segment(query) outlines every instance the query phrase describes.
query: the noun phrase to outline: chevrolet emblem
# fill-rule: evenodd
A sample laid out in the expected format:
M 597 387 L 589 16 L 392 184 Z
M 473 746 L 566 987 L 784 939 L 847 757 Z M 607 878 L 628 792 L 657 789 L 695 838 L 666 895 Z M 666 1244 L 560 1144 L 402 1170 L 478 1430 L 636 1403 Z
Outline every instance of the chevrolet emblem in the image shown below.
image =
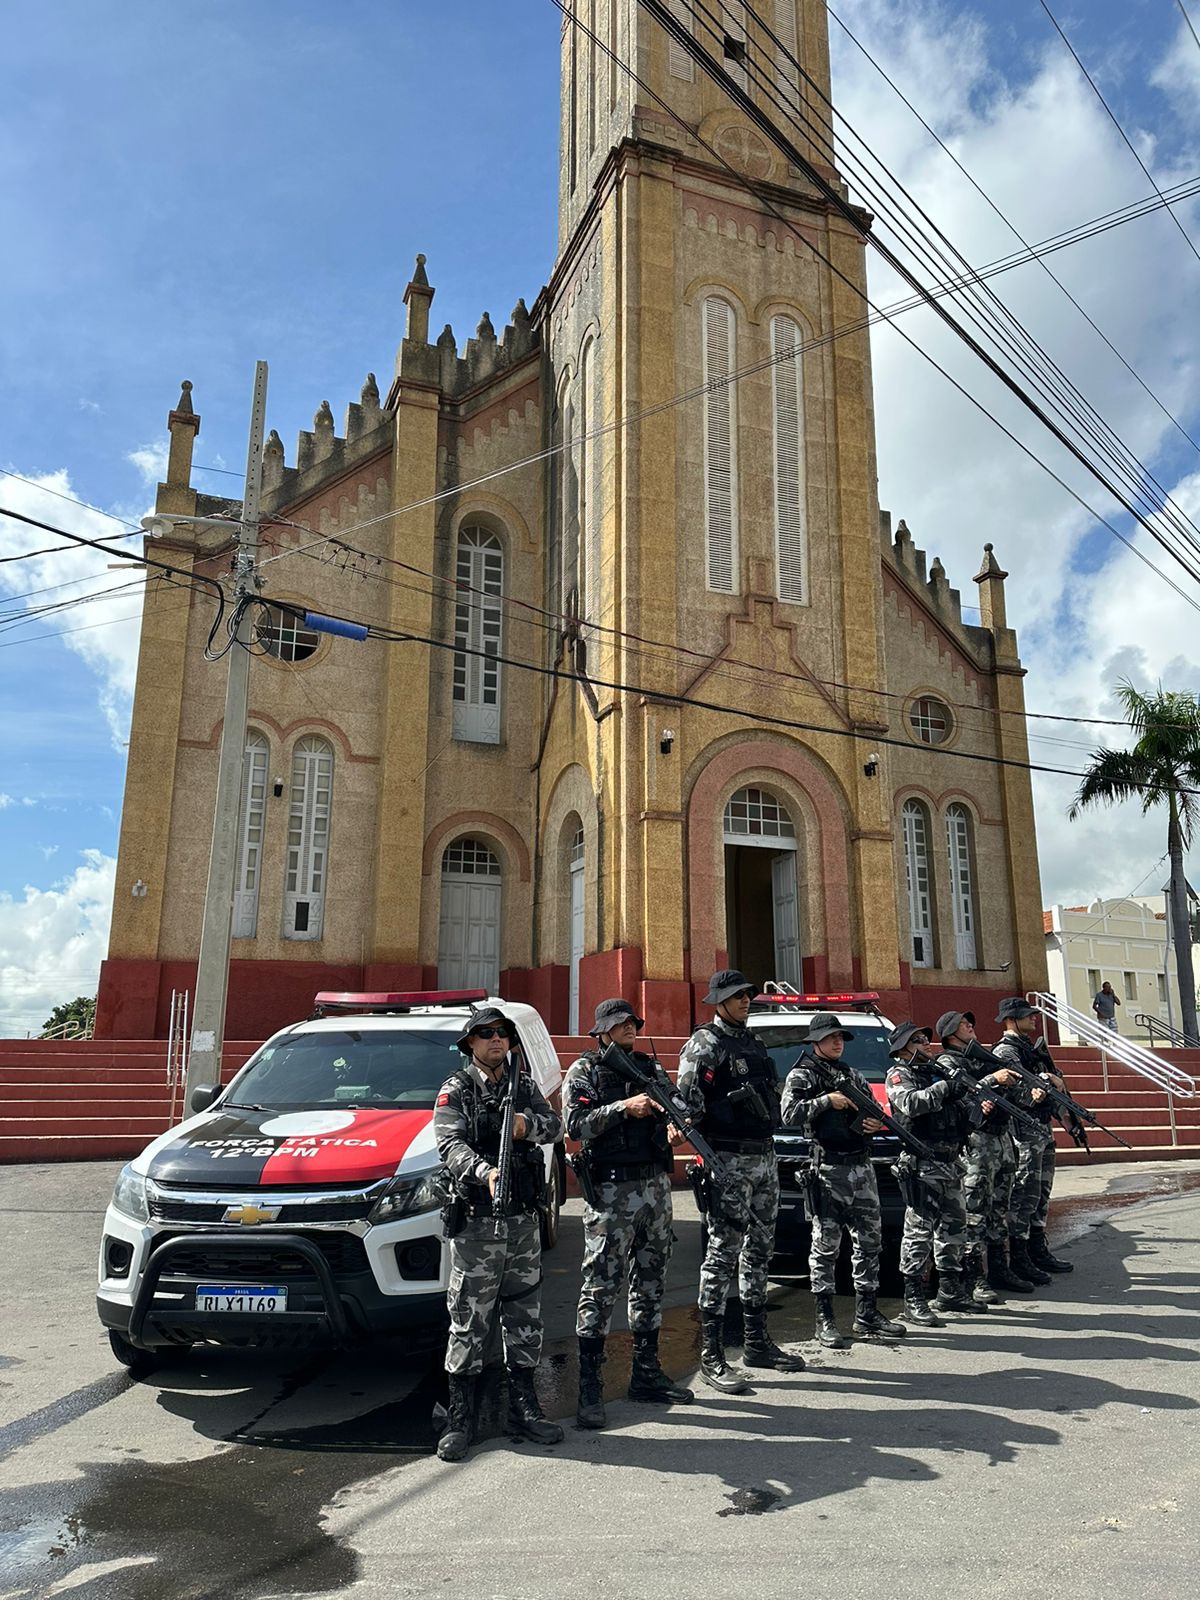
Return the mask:
M 281 1206 L 260 1207 L 250 1201 L 239 1206 L 231 1206 L 226 1209 L 221 1220 L 225 1223 L 234 1223 L 244 1225 L 254 1225 L 276 1221 L 280 1213 Z

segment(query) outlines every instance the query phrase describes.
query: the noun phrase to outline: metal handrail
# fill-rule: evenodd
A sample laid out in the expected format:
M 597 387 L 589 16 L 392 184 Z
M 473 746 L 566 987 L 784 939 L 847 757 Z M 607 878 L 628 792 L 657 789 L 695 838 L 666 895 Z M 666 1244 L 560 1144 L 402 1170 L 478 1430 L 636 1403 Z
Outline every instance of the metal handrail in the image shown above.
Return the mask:
M 1025 996 L 1032 1006 L 1058 1025 L 1061 1032 L 1067 1032 L 1133 1071 L 1170 1096 L 1190 1099 L 1200 1094 L 1200 1084 L 1181 1068 L 1165 1060 L 1140 1044 L 1108 1029 L 1092 1018 L 1061 1001 L 1053 994 L 1033 991 Z
M 1161 1019 L 1142 1013 L 1136 1013 L 1133 1018 L 1134 1022 L 1142 1025 L 1147 1029 L 1151 1050 L 1154 1046 L 1154 1037 L 1157 1032 L 1175 1048 L 1200 1049 L 1200 1042 L 1189 1037 L 1186 1033 Z

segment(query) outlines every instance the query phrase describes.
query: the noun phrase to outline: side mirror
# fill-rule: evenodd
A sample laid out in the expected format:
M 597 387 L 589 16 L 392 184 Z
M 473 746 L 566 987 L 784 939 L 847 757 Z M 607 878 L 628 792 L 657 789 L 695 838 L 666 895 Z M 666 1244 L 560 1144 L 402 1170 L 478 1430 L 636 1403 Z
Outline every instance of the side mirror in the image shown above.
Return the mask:
M 221 1092 L 220 1087 L 212 1085 L 200 1085 L 193 1089 L 189 1098 L 189 1108 L 193 1114 L 202 1112 L 208 1109 Z

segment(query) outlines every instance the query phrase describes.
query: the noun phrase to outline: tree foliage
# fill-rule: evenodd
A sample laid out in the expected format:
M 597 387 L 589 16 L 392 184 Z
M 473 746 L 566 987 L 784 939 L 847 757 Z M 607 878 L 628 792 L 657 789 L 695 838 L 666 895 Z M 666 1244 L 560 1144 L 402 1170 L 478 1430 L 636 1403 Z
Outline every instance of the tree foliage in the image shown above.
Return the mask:
M 90 1035 L 94 1024 L 96 1005 L 95 997 L 78 996 L 74 1000 L 57 1005 L 42 1026 L 41 1036 L 46 1037 L 51 1035 L 80 1037 Z

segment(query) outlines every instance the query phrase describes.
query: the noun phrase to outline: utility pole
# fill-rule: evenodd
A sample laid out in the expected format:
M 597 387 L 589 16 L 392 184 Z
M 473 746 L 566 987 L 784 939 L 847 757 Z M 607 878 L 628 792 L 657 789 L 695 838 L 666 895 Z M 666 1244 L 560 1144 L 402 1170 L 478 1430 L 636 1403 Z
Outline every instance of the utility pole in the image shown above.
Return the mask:
M 195 1086 L 219 1084 L 226 1017 L 232 913 L 239 849 L 238 828 L 243 787 L 251 633 L 250 615 L 247 610 L 239 625 L 235 642 L 229 652 L 224 718 L 220 743 L 215 812 L 199 955 L 190 1052 L 184 1092 L 185 1109 Z M 234 571 L 234 605 L 259 592 L 257 569 L 261 480 L 268 365 L 260 360 L 256 366 L 243 504 Z

